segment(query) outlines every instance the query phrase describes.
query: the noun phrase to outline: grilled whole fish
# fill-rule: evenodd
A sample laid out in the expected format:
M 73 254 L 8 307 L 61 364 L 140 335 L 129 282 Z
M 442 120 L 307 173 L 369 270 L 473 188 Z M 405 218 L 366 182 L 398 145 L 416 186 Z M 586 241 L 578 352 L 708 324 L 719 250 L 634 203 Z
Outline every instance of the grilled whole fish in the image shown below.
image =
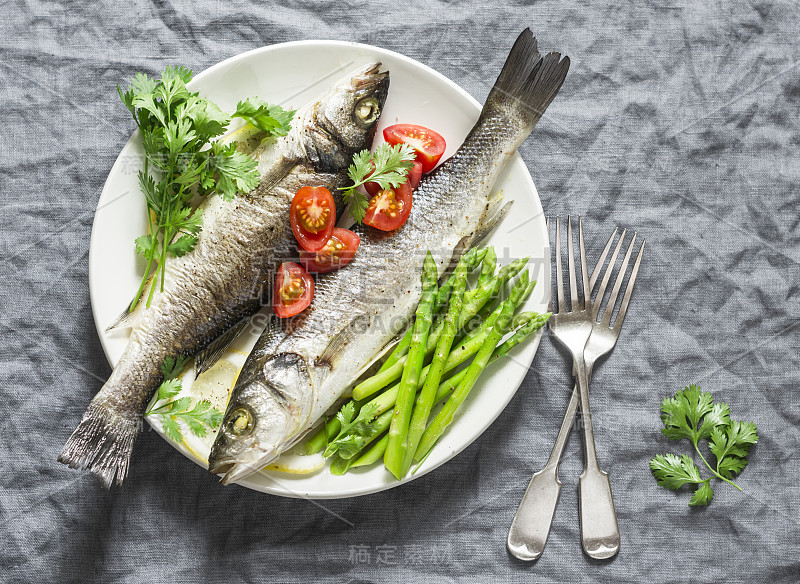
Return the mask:
M 486 222 L 490 192 L 498 174 L 531 131 L 562 85 L 569 67 L 569 59 L 553 52 L 541 58 L 533 34 L 527 28 L 518 38 L 481 113 L 480 118 L 454 156 L 422 180 L 414 194 L 413 208 L 406 224 L 396 232 L 384 233 L 369 229 L 360 230 L 361 244 L 355 257 L 346 267 L 318 278 L 311 307 L 291 321 L 282 336 L 268 329 L 257 343 L 235 385 L 222 426 L 209 456 L 209 472 L 222 475 L 223 484 L 237 481 L 262 468 L 294 442 L 345 392 L 411 317 L 421 295 L 420 272 L 426 250 L 431 251 L 442 273 L 460 251 L 464 249 Z M 370 294 L 361 289 L 361 282 L 369 282 Z
M 225 347 L 270 296 L 272 278 L 280 261 L 296 256 L 296 245 L 289 226 L 289 208 L 294 194 L 302 185 L 323 186 L 332 190 L 348 181 L 346 171 L 354 153 L 368 147 L 388 91 L 389 77 L 376 63 L 355 71 L 296 114 L 291 132 L 258 155 L 261 180 L 257 188 L 227 203 L 215 196 L 204 202 L 204 226 L 194 250 L 179 258 L 170 258 L 166 265 L 163 292 L 157 294 L 147 309 L 138 308 L 129 343 L 107 382 L 91 402 L 80 423 L 63 448 L 58 460 L 74 468 L 88 468 L 106 487 L 121 483 L 126 475 L 131 452 L 145 409 L 162 379 L 161 366 L 167 356 L 194 356 L 205 349 L 206 367 L 223 352 Z

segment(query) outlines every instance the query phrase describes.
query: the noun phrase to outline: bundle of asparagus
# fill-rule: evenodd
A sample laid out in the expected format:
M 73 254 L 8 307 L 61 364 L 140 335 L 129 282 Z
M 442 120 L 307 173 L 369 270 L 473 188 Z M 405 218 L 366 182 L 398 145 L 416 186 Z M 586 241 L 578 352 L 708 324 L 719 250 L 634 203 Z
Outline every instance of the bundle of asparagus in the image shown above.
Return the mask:
M 504 355 L 543 326 L 551 315 L 517 311 L 536 285 L 524 268 L 529 258 L 519 259 L 497 270 L 497 257 L 493 248 L 472 249 L 463 255 L 452 275 L 441 286 L 437 286 L 438 273 L 432 255 L 427 253 L 422 274 L 423 293 L 412 325 L 377 372 L 354 387 L 351 398 L 305 442 L 303 449 L 308 455 L 322 451 L 326 457 L 332 457 L 331 470 L 333 474 L 343 474 L 350 469 L 373 464 L 382 458 L 388 470 L 399 480 L 406 475 L 414 461 L 422 462 L 453 420 L 454 416 L 488 364 Z M 475 289 L 467 290 L 467 275 L 481 266 Z M 434 406 L 446 399 L 444 405 L 428 424 Z M 457 371 L 459 367 L 471 359 L 469 365 Z

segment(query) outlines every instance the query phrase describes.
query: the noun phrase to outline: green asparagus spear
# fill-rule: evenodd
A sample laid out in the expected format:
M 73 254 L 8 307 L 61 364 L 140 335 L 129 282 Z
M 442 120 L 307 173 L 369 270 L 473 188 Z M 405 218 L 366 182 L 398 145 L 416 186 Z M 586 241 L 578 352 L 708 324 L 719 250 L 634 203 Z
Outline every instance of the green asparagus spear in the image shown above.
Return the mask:
M 509 301 L 503 304 L 502 314 L 489 334 L 472 362 L 467 369 L 465 376 L 451 395 L 443 407 L 435 417 L 421 438 L 415 458 L 419 460 L 425 457 L 452 421 L 457 409 L 461 406 L 480 375 L 487 365 L 497 345 L 510 327 L 513 314 L 513 306 Z M 521 297 L 528 285 L 527 281 L 523 283 L 521 278 L 514 287 L 509 300 L 517 294 Z
M 463 304 L 463 296 L 466 285 L 466 269 L 461 261 L 455 271 L 455 280 L 451 294 L 449 307 L 445 318 L 442 332 L 439 337 L 433 359 L 428 369 L 420 394 L 414 407 L 405 445 L 405 455 L 403 460 L 401 476 L 405 475 L 410 467 L 420 439 L 425 429 L 442 375 L 444 366 L 450 354 Z M 493 249 L 490 248 L 487 257 L 493 256 Z M 493 276 L 494 267 L 492 267 L 489 277 Z
M 381 426 L 381 418 L 393 408 L 398 393 L 399 383 L 363 405 L 361 411 L 369 414 L 369 418 L 363 415 L 350 425 L 359 431 L 352 433 L 343 433 L 330 443 L 326 452 L 334 453 L 338 450 L 340 455 L 346 458 L 353 457 L 353 447 L 356 452 L 375 436 L 375 425 Z M 512 321 L 512 327 L 518 327 L 514 334 L 498 348 L 504 354 L 530 334 L 540 329 L 547 320 L 550 314 L 543 315 L 533 312 L 526 312 L 515 315 Z M 491 331 L 490 327 L 465 341 L 455 350 L 450 353 L 443 368 L 444 373 L 451 371 L 472 357 L 480 348 Z M 430 365 L 422 370 L 420 379 L 427 378 Z M 388 426 L 388 418 L 387 425 L 378 431 L 383 432 Z M 442 394 L 442 385 L 436 395 Z M 452 391 L 452 387 L 445 391 Z M 342 451 L 350 453 L 345 455 Z
M 463 327 L 509 279 L 521 271 L 529 258 L 521 258 L 500 269 L 496 278 L 470 292 L 476 292 L 468 301 L 466 292 L 464 304 L 459 320 L 459 328 Z M 399 359 L 388 368 L 363 381 L 353 389 L 353 399 L 361 400 L 375 393 L 397 379 L 402 375 L 403 369 L 407 355 Z M 439 326 L 434 327 L 429 336 L 426 351 L 426 357 L 431 354 L 434 350 L 444 323 L 442 321 Z
M 306 439 L 303 448 L 304 454 L 309 455 L 321 452 L 328 445 L 329 441 L 337 435 L 340 429 L 339 421 L 334 418 L 325 422 L 316 432 Z
M 349 469 L 352 465 L 353 460 L 344 459 L 336 455 L 330 465 L 330 471 L 332 475 L 339 476 L 345 474 Z
M 497 263 L 497 256 L 493 247 L 489 247 L 481 265 L 481 272 L 478 280 L 477 285 L 480 286 L 490 281 L 494 276 Z
M 353 468 L 370 465 L 383 458 L 389 439 L 388 433 L 387 433 L 364 453 L 353 462 L 349 468 Z
M 383 436 L 383 445 L 376 444 L 365 453 L 358 456 L 363 448 L 374 442 L 376 437 L 387 430 L 391 421 L 391 408 L 393 404 L 389 404 L 385 412 L 375 418 L 372 424 L 372 432 L 367 436 L 358 436 L 353 441 L 353 446 L 358 451 L 346 460 L 355 461 L 348 468 L 368 465 L 373 463 L 383 456 L 388 439 L 388 435 Z M 512 348 L 543 327 L 551 314 L 523 313 L 514 318 L 530 315 L 524 323 L 516 329 L 512 335 L 495 349 L 489 361 L 491 363 L 508 353 Z M 438 403 L 448 396 L 463 380 L 468 373 L 468 369 L 464 369 L 438 385 L 434 403 Z M 340 457 L 347 450 L 343 449 L 338 452 Z M 416 397 L 419 404 L 421 393 Z
M 389 440 L 384 457 L 384 462 L 388 470 L 398 479 L 402 478 L 402 472 L 404 456 L 404 444 L 412 411 L 414 398 L 425 356 L 425 351 L 432 322 L 432 310 L 437 288 L 438 268 L 430 252 L 428 252 L 424 261 L 422 280 L 422 297 L 416 311 L 412 338 L 406 358 L 389 432 Z
M 336 448 L 336 452 L 341 458 L 348 459 L 354 458 L 361 450 L 375 439 L 380 434 L 389 428 L 391 422 L 393 411 L 390 409 L 371 419 L 366 421 L 363 430 L 359 432 L 345 434 L 334 442 Z
M 411 339 L 413 328 L 409 327 L 403 337 L 387 359 L 381 366 L 378 372 L 379 374 L 393 365 L 401 358 L 406 355 Z M 488 251 L 488 248 L 472 248 L 464 253 L 460 261 L 464 263 L 468 272 L 474 270 L 477 266 L 481 264 Z M 455 275 L 451 275 L 448 279 L 439 289 L 436 296 L 433 312 L 436 313 L 447 303 L 453 284 Z

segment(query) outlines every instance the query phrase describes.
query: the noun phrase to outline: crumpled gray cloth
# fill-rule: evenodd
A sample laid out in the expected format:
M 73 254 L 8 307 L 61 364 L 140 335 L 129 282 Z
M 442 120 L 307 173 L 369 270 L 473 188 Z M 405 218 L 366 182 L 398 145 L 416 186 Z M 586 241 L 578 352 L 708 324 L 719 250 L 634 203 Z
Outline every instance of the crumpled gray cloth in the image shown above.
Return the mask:
M 510 2 L 318 3 L 219 2 L 45 3 L 10 0 L 0 12 L 0 141 L 2 282 L 0 494 L 0 582 L 575 582 L 795 582 L 800 580 L 800 467 L 798 321 L 800 166 L 800 8 L 792 1 L 718 3 L 654 1 L 636 3 Z M 315 38 L 349 39 L 393 49 L 427 63 L 483 101 L 516 35 L 531 26 L 542 47 L 570 54 L 573 66 L 561 93 L 522 150 L 549 215 L 582 215 L 592 262 L 615 225 L 636 231 L 648 241 L 634 298 L 618 347 L 594 375 L 592 393 L 599 457 L 611 476 L 623 540 L 619 556 L 609 562 L 593 562 L 580 552 L 576 486 L 583 464 L 580 440 L 570 439 L 561 470 L 564 487 L 546 551 L 534 565 L 517 562 L 504 550 L 507 530 L 529 478 L 546 461 L 571 390 L 568 364 L 547 335 L 517 396 L 484 435 L 447 465 L 400 488 L 356 499 L 314 502 L 265 495 L 234 486 L 225 488 L 150 431 L 139 438 L 124 487 L 104 492 L 92 477 L 55 463 L 59 450 L 109 372 L 94 326 L 88 297 L 87 256 L 95 205 L 105 178 L 134 125 L 114 89 L 138 71 L 157 73 L 165 64 L 182 63 L 198 71 L 248 49 L 284 41 Z M 710 508 L 690 509 L 689 495 L 658 488 L 646 464 L 656 452 L 689 452 L 689 444 L 668 442 L 659 432 L 659 401 L 692 381 L 730 404 L 735 417 L 756 421 L 761 439 L 739 481 L 745 492 L 720 484 Z

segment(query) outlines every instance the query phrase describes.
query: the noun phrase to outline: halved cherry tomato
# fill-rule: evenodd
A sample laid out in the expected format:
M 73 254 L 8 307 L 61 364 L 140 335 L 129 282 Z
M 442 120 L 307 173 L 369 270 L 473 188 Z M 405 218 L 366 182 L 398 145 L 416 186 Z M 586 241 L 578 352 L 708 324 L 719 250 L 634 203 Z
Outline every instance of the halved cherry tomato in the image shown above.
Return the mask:
M 383 134 L 385 141 L 392 145 L 399 144 L 409 144 L 417 153 L 417 159 L 422 165 L 422 173 L 429 173 L 436 165 L 445 151 L 446 143 L 441 135 L 425 127 L 411 124 L 396 124 L 383 129 Z
M 360 237 L 352 231 L 341 228 L 335 228 L 330 239 L 322 249 L 316 252 L 311 252 L 299 249 L 300 261 L 310 273 L 326 273 L 341 268 L 352 260 L 360 243 Z
M 412 190 L 410 184 L 407 182 L 395 188 L 382 190 L 370 199 L 364 220 L 365 224 L 384 231 L 391 231 L 398 228 L 405 223 L 410 214 L 412 206 Z
M 411 185 L 412 190 L 417 188 L 422 176 L 422 164 L 416 160 L 412 163 L 412 167 L 408 174 L 408 179 Z M 367 192 L 371 197 L 378 193 L 381 189 L 380 185 L 375 182 L 368 182 L 364 185 Z
M 308 272 L 301 266 L 292 262 L 284 262 L 280 266 L 276 275 L 273 291 L 273 308 L 275 315 L 282 319 L 298 314 L 310 305 L 314 294 L 314 281 Z
M 314 187 L 306 186 L 298 190 L 292 201 L 290 213 L 290 221 L 292 230 L 300 246 L 304 249 L 311 251 L 316 251 L 322 249 L 330 238 L 336 221 L 336 211 L 333 198 L 329 190 L 323 187 Z

